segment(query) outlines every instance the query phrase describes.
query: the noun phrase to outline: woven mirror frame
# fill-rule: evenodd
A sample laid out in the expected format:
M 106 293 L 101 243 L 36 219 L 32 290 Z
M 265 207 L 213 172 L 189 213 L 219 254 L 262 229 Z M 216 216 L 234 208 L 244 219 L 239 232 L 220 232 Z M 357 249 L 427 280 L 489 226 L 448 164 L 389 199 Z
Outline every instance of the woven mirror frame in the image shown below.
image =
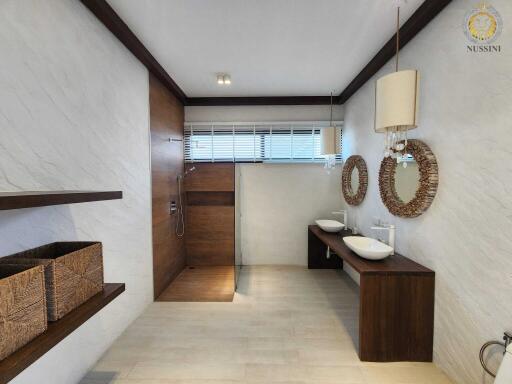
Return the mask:
M 342 173 L 342 189 L 343 195 L 347 203 L 354 206 L 360 205 L 364 199 L 367 191 L 368 183 L 368 173 L 365 161 L 360 155 L 352 155 L 345 162 Z M 359 184 L 357 192 L 352 191 L 352 173 L 355 167 L 357 168 L 359 175 Z
M 395 172 L 398 165 L 396 159 L 388 157 L 382 160 L 379 175 L 379 186 L 381 198 L 384 204 L 393 215 L 401 217 L 410 218 L 418 217 L 428 209 L 434 200 L 437 190 L 439 180 L 437 160 L 428 145 L 421 141 L 412 139 L 408 141 L 407 147 L 403 150 L 413 156 L 418 165 L 420 177 L 419 182 L 419 186 L 413 199 L 407 203 L 403 202 L 397 193 L 395 185 Z

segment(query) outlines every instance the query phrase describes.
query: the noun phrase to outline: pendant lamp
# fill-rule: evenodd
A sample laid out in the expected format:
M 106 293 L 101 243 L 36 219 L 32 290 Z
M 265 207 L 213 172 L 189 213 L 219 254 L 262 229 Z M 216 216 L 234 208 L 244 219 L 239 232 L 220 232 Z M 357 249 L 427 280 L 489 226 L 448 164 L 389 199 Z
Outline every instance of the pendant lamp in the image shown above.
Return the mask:
M 340 153 L 340 141 L 341 139 L 340 130 L 333 122 L 333 96 L 331 91 L 330 108 L 330 122 L 329 127 L 321 129 L 320 133 L 321 139 L 321 155 L 324 155 L 326 159 L 326 168 L 333 168 L 335 165 L 336 155 Z
M 419 94 L 419 72 L 416 70 L 407 70 L 399 71 L 399 59 L 400 39 L 399 35 L 400 29 L 400 7 L 398 7 L 397 16 L 396 49 L 396 71 L 377 80 L 376 84 L 375 123 L 375 132 L 386 134 L 385 142 L 384 157 L 401 157 L 400 152 L 407 146 L 407 131 L 417 128 L 418 124 Z

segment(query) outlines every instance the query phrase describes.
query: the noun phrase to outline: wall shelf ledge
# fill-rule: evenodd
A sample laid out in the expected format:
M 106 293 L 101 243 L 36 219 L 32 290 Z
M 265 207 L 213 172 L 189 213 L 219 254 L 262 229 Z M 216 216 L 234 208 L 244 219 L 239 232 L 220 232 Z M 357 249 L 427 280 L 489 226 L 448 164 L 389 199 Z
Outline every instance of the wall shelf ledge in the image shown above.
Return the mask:
M 0 362 L 0 384 L 4 384 L 9 382 L 70 334 L 118 296 L 125 291 L 125 284 L 120 283 L 105 284 L 103 291 L 97 294 L 80 306 L 56 322 L 50 322 L 46 331 L 18 350 Z
M 0 192 L 0 210 L 7 210 L 28 208 L 77 203 L 109 200 L 122 199 L 122 191 L 88 191 L 66 190 L 60 191 L 37 191 L 15 192 Z

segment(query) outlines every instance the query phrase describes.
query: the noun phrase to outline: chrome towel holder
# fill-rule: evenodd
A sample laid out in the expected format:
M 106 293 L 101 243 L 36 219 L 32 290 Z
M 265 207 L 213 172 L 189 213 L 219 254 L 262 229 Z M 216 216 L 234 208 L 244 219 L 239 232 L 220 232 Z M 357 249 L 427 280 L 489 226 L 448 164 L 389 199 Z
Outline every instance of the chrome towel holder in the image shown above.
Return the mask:
M 489 347 L 493 345 L 498 345 L 503 346 L 505 350 L 504 353 L 506 353 L 506 350 L 511 343 L 512 345 L 512 332 L 505 332 L 503 338 L 504 341 L 502 342 L 495 340 L 489 341 L 487 342 L 481 347 L 479 355 L 480 361 L 481 364 L 486 373 L 493 377 L 496 377 L 496 374 L 492 373 L 487 366 L 485 362 L 484 357 L 485 350 Z

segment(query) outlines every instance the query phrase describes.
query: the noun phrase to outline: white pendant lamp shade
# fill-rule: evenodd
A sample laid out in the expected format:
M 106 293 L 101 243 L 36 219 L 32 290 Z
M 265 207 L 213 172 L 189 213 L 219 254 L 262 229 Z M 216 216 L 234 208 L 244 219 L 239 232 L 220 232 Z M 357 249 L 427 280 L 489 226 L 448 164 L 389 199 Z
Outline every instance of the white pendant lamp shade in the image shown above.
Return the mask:
M 334 126 L 331 126 L 326 128 L 322 128 L 320 132 L 321 136 L 321 155 L 335 155 L 340 153 L 340 147 L 341 133 L 340 129 Z
M 419 88 L 419 72 L 415 70 L 405 70 L 389 74 L 377 80 L 376 89 L 375 131 L 379 133 L 394 132 L 401 132 L 416 128 L 418 124 Z

